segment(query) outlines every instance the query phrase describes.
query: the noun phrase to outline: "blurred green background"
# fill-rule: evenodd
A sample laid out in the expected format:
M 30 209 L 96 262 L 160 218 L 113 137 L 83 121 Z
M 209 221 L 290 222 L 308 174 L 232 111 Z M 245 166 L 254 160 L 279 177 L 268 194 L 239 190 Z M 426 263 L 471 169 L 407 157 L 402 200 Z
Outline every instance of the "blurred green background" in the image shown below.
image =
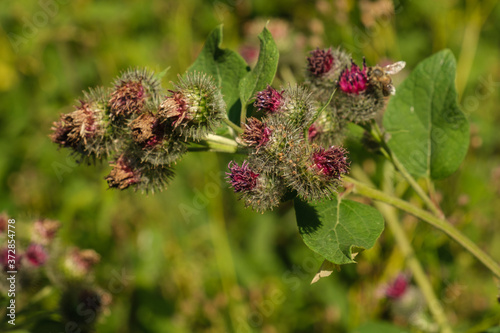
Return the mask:
M 317 47 L 344 46 L 359 62 L 364 55 L 369 65 L 406 60 L 407 70 L 394 78 L 397 84 L 419 61 L 443 48 L 450 48 L 458 59 L 457 84 L 461 104 L 471 123 L 471 147 L 460 171 L 435 186 L 448 219 L 495 258 L 500 261 L 500 160 L 500 109 L 500 47 L 500 8 L 495 1 L 375 1 L 327 0 L 311 1 L 282 0 L 166 1 L 18 0 L 1 2 L 0 11 L 0 209 L 20 221 L 43 217 L 59 220 L 63 225 L 59 235 L 62 244 L 95 249 L 102 257 L 96 268 L 96 283 L 114 297 L 108 311 L 97 321 L 97 332 L 353 332 L 368 322 L 392 321 L 389 302 L 383 298 L 383 287 L 407 267 L 388 229 L 375 247 L 359 256 L 357 265 L 349 265 L 316 284 L 309 285 L 321 262 L 302 242 L 296 228 L 293 208 L 290 203 L 263 215 L 244 209 L 223 180 L 229 156 L 206 153 L 188 154 L 176 167 L 177 175 L 165 192 L 153 195 L 109 190 L 103 178 L 110 172 L 107 163 L 91 166 L 77 165 L 66 150 L 59 150 L 48 138 L 52 122 L 62 113 L 70 112 L 81 91 L 95 85 L 108 85 L 123 69 L 146 66 L 158 72 L 169 68 L 164 80 L 165 88 L 195 60 L 209 31 L 224 23 L 224 47 L 240 51 L 250 63 L 256 59 L 257 35 L 267 21 L 281 52 L 276 84 L 302 80 L 307 52 Z M 443 234 L 402 215 L 403 222 L 437 294 L 457 332 L 480 332 L 500 323 L 497 285 L 487 270 Z M 379 161 L 367 153 L 356 153 L 355 146 L 350 158 L 376 180 Z M 47 301 L 47 309 L 58 305 Z M 33 332 L 45 332 L 42 325 Z

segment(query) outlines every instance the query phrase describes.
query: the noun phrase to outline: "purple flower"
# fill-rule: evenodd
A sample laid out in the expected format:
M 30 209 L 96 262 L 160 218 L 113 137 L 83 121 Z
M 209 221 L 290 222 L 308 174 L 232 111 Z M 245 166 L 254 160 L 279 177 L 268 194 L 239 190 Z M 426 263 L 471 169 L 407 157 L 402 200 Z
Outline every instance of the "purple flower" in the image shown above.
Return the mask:
M 367 69 L 364 60 L 363 63 L 363 70 L 361 70 L 353 61 L 350 69 L 347 68 L 341 73 L 339 83 L 340 88 L 343 92 L 351 94 L 358 94 L 361 92 L 365 91 L 368 85 Z
M 331 49 L 325 50 L 321 50 L 318 48 L 315 50 L 310 52 L 311 56 L 307 58 L 308 65 L 307 70 L 315 76 L 320 76 L 330 71 L 333 65 L 334 59 L 332 54 Z
M 406 277 L 402 274 L 400 274 L 387 288 L 385 292 L 385 293 L 388 298 L 395 299 L 399 299 L 406 291 L 408 286 L 408 282 Z
M 257 93 L 256 98 L 254 105 L 259 111 L 265 110 L 271 113 L 275 113 L 278 111 L 281 104 L 281 100 L 283 99 L 282 95 L 283 91 L 281 93 L 276 90 L 268 85 L 266 89 Z
M 241 137 L 244 142 L 250 146 L 256 147 L 257 150 L 268 142 L 271 134 L 271 129 L 262 122 L 256 118 L 252 118 L 247 119 L 247 124 L 245 124 L 245 128 L 243 133 Z
M 256 187 L 257 183 L 257 178 L 259 175 L 251 170 L 248 166 L 248 164 L 245 160 L 242 164 L 240 168 L 236 162 L 231 161 L 228 166 L 230 172 L 226 174 L 230 184 L 233 188 L 235 193 L 242 192 L 246 192 L 250 191 Z
M 37 267 L 43 265 L 46 261 L 48 257 L 48 255 L 46 251 L 42 245 L 38 244 L 30 244 L 27 249 L 25 255 L 29 262 L 33 265 Z
M 312 158 L 315 166 L 320 172 L 330 178 L 340 179 L 341 175 L 346 174 L 349 170 L 349 162 L 347 161 L 346 152 L 342 147 L 332 146 L 329 149 L 320 148 L 312 154 Z

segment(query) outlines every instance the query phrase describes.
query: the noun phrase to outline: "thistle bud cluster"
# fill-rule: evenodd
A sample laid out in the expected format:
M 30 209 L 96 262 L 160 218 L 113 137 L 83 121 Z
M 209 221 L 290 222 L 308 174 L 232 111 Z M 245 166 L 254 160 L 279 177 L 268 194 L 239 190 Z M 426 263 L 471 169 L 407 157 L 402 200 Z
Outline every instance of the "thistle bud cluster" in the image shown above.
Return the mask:
M 0 248 L 0 262 L 1 266 L 0 273 L 0 294 L 7 294 L 11 287 L 6 277 L 11 276 L 9 271 L 16 271 L 16 300 L 20 300 L 18 304 L 28 304 L 33 297 L 49 286 L 56 289 L 62 295 L 60 301 L 60 312 L 67 321 L 72 320 L 87 321 L 80 326 L 82 332 L 92 332 L 93 324 L 98 316 L 111 301 L 110 294 L 100 289 L 93 281 L 93 268 L 100 261 L 100 256 L 93 250 L 89 249 L 83 250 L 75 248 L 65 251 L 60 245 L 57 235 L 62 223 L 48 219 L 38 219 L 32 222 L 16 221 L 16 230 L 27 231 L 20 234 L 16 234 L 15 243 L 6 241 L 13 239 L 6 226 L 9 219 L 6 213 L 1 213 L 0 218 L 0 244 L 15 244 L 15 250 L 7 246 Z M 93 308 L 94 319 L 89 322 L 87 317 L 74 317 L 68 316 L 68 309 L 82 309 L 81 303 L 85 303 L 89 295 L 98 300 L 99 307 Z M 79 302 L 69 304 L 68 298 Z
M 317 49 L 312 51 L 307 59 L 306 82 L 312 92 L 315 99 L 320 106 L 324 106 L 336 88 L 332 101 L 310 129 L 310 138 L 313 142 L 323 145 L 339 144 L 344 138 L 343 132 L 348 122 L 361 123 L 372 119 L 385 108 L 387 97 L 387 82 L 391 82 L 390 76 L 379 67 L 368 67 L 364 60 L 362 67 L 355 64 L 350 55 L 340 49 Z
M 243 161 L 240 165 L 233 161 L 229 163 L 227 177 L 228 181 L 234 190 L 247 205 L 260 212 L 276 207 L 287 193 L 295 193 L 304 200 L 317 200 L 330 197 L 337 190 L 341 176 L 348 172 L 349 166 L 345 150 L 337 145 L 324 148 L 309 142 L 310 130 L 310 125 L 317 112 L 311 93 L 305 88 L 300 86 L 288 87 L 279 91 L 269 86 L 256 94 L 254 106 L 264 114 L 260 119 L 254 117 L 248 118 L 243 131 L 239 139 L 241 143 L 247 146 L 249 150 L 248 160 Z
M 145 70 L 128 70 L 115 80 L 111 87 L 93 89 L 85 93 L 76 105 L 74 111 L 61 115 L 59 121 L 54 123 L 51 136 L 52 141 L 62 147 L 71 149 L 81 160 L 90 161 L 112 159 L 110 163 L 112 169 L 106 179 L 110 188 L 126 189 L 130 187 L 148 191 L 163 190 L 173 175 L 173 166 L 187 150 L 186 145 L 191 142 L 196 142 L 213 132 L 225 117 L 225 104 L 220 91 L 211 77 L 198 73 L 189 73 L 179 79 L 172 90 L 164 91 L 161 87 L 159 79 L 152 72 Z

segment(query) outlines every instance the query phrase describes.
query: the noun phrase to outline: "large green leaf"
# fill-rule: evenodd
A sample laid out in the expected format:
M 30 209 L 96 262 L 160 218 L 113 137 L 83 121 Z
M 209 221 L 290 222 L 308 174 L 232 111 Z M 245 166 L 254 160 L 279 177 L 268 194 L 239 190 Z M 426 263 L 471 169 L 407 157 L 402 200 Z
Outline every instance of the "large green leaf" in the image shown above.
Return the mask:
M 354 255 L 363 249 L 368 249 L 372 247 L 384 229 L 384 220 L 380 213 L 374 208 L 355 201 L 346 200 L 336 197 L 336 198 L 313 203 L 307 203 L 298 199 L 294 201 L 296 217 L 299 231 L 306 245 L 329 261 L 335 264 L 343 264 L 354 263 Z
M 193 64 L 188 68 L 188 72 L 198 71 L 212 75 L 215 79 L 221 89 L 225 101 L 227 106 L 230 119 L 236 120 L 239 124 L 239 114 L 241 107 L 239 100 L 239 84 L 241 79 L 247 74 L 249 70 L 248 66 L 242 57 L 237 53 L 228 49 L 221 49 L 220 47 L 223 38 L 222 25 L 220 25 L 211 32 L 206 41 L 203 49 Z
M 249 72 L 245 76 L 240 82 L 240 97 L 242 105 L 247 105 L 249 101 L 255 94 L 257 92 L 265 89 L 267 85 L 272 83 L 278 67 L 279 52 L 272 36 L 268 29 L 264 28 L 261 34 L 258 35 L 260 42 L 260 51 L 258 60 L 255 67 Z
M 395 155 L 409 172 L 415 177 L 428 176 L 434 179 L 444 178 L 456 171 L 464 158 L 468 148 L 469 140 L 469 128 L 467 119 L 457 104 L 457 95 L 455 85 L 456 61 L 450 50 L 444 50 L 422 61 L 402 84 L 398 88 L 395 96 L 390 99 L 384 118 L 384 128 L 390 134 L 388 144 Z

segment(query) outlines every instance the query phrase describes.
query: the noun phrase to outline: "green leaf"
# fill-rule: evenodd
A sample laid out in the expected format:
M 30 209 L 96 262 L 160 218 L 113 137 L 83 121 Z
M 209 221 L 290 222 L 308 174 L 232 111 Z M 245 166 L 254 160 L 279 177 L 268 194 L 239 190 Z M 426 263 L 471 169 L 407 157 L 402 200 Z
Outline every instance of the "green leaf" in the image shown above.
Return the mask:
M 272 36 L 268 29 L 264 28 L 261 34 L 259 34 L 260 46 L 260 51 L 258 60 L 255 67 L 249 72 L 245 76 L 240 82 L 240 98 L 242 105 L 247 105 L 249 101 L 257 92 L 265 89 L 267 85 L 272 83 L 278 67 L 279 52 Z
M 396 91 L 396 95 L 390 99 L 384 118 L 384 127 L 390 135 L 388 144 L 395 155 L 412 176 L 417 177 L 426 176 L 435 179 L 445 178 L 457 170 L 467 152 L 469 141 L 469 128 L 467 119 L 457 104 L 457 95 L 455 85 L 456 61 L 450 50 L 444 50 L 422 61 Z
M 222 25 L 220 25 L 210 33 L 206 41 L 203 49 L 193 64 L 188 68 L 188 72 L 197 71 L 207 73 L 214 77 L 220 88 L 227 106 L 230 119 L 239 121 L 239 114 L 241 107 L 239 100 L 239 84 L 241 79 L 248 73 L 249 69 L 243 58 L 237 53 L 228 49 L 221 49 L 220 47 L 223 38 Z
M 368 249 L 372 247 L 384 229 L 384 220 L 380 213 L 374 208 L 355 201 L 346 200 L 336 197 L 336 198 L 313 203 L 307 203 L 298 199 L 294 200 L 296 217 L 299 231 L 306 245 L 329 261 L 338 265 L 343 264 L 354 263 L 353 257 L 362 249 Z

